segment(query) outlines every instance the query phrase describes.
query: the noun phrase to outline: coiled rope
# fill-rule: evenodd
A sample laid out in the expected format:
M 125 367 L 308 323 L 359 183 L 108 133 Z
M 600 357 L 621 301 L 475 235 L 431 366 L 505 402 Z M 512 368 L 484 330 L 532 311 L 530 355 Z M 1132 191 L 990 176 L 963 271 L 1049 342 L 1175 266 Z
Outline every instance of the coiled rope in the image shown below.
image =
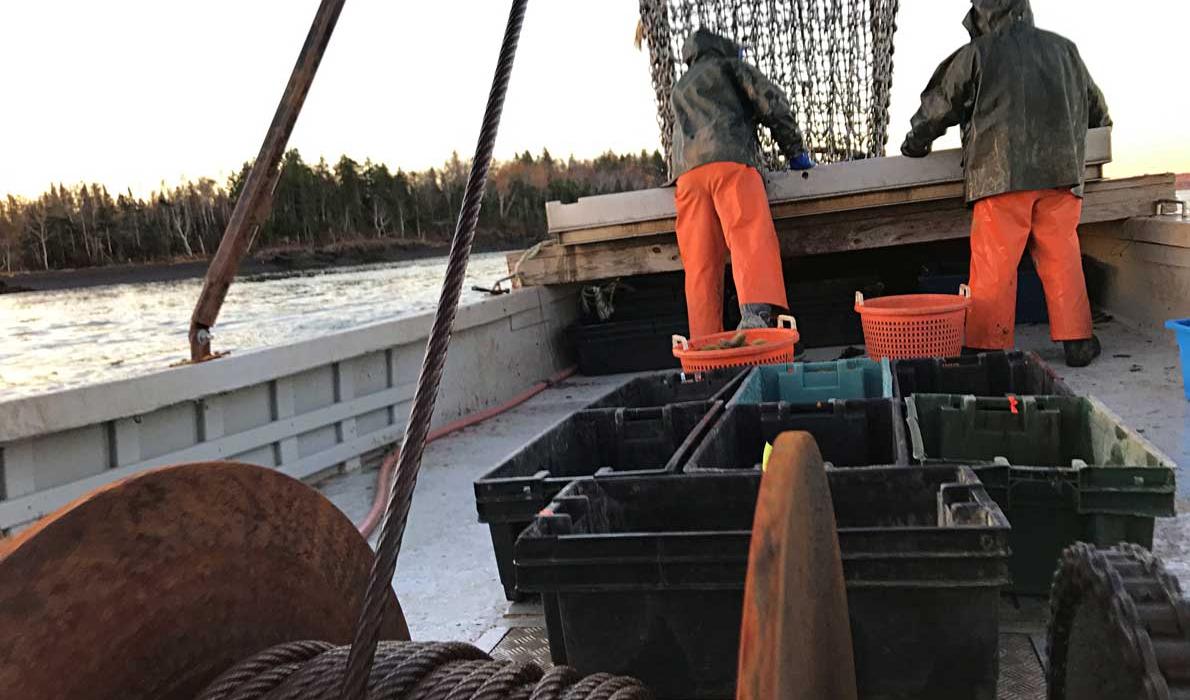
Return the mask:
M 544 672 L 537 664 L 494 660 L 476 647 L 462 643 L 383 642 L 379 645 L 365 687 L 367 700 L 652 700 L 652 695 L 635 679 L 600 673 L 583 678 L 571 667 L 559 666 Z M 343 680 L 349 648 L 316 641 L 299 641 L 271 648 L 233 667 L 217 679 L 197 700 L 333 700 Z

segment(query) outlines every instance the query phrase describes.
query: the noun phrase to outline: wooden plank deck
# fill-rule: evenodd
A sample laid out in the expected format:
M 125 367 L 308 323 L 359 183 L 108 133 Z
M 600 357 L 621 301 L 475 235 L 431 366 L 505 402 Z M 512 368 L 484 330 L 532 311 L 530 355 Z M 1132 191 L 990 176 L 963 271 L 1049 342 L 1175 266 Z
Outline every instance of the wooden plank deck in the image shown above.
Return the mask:
M 824 165 L 806 172 L 772 172 L 765 175 L 768 196 L 776 219 L 916 202 L 961 198 L 963 194 L 962 152 L 956 149 L 936 152 L 925 158 L 913 159 L 898 156 Z M 568 245 L 671 232 L 676 214 L 671 187 L 582 198 L 573 203 L 550 202 L 546 208 L 549 233 L 559 242 Z M 1111 129 L 1094 129 L 1088 134 L 1086 152 L 1087 180 L 1102 178 L 1102 165 L 1111 161 Z
M 958 180 L 900 187 L 885 190 L 854 192 L 821 196 L 784 199 L 770 187 L 770 208 L 775 221 L 811 216 L 858 211 L 908 204 L 944 201 L 960 201 L 964 196 L 964 185 L 960 175 Z M 552 232 L 554 239 L 564 245 L 577 245 L 671 233 L 675 230 L 676 218 L 672 201 L 673 189 L 661 191 L 669 202 L 668 207 L 658 207 L 653 189 L 646 192 L 647 196 L 638 199 L 640 204 L 666 210 L 656 218 L 570 230 Z M 1091 183 L 1102 179 L 1102 165 L 1091 165 L 1087 167 L 1086 180 Z M 630 209 L 638 198 L 626 198 L 614 203 L 617 209 Z M 550 207 L 578 205 L 560 205 L 551 202 Z M 874 166 L 879 161 L 869 161 Z
M 970 211 L 962 199 L 961 184 L 947 183 L 909 187 L 892 191 L 861 193 L 772 205 L 783 257 L 793 257 L 844 252 L 959 239 L 969 235 Z M 510 272 L 520 272 L 519 285 L 553 285 L 588 282 L 618 277 L 676 271 L 682 269 L 671 218 L 616 224 L 617 234 L 611 239 L 568 244 L 555 241 L 547 243 L 529 256 L 519 252 L 508 255 Z M 1173 173 L 1087 182 L 1082 224 L 1092 224 L 1152 215 L 1155 201 L 1174 197 L 1175 179 Z M 572 236 L 590 236 L 607 228 L 573 232 Z

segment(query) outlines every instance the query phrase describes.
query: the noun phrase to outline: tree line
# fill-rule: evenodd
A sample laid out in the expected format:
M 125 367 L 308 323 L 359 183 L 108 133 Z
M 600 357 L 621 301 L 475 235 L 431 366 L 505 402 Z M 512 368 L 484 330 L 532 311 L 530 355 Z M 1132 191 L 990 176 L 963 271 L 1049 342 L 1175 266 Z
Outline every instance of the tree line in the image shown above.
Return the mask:
M 224 184 L 206 177 L 139 197 L 128 191 L 114 195 L 102 184 L 54 185 L 36 199 L 8 195 L 0 204 L 0 270 L 11 272 L 158 262 L 208 256 L 215 252 L 251 166 L 248 162 Z M 445 242 L 452 235 L 471 164 L 455 154 L 441 167 L 413 173 L 366 160 L 362 164 L 344 155 L 333 167 L 323 159 L 311 165 L 294 149 L 285 154 L 270 217 L 252 245 L 254 250 L 284 247 L 320 247 L 350 241 L 387 239 L 431 243 Z M 592 160 L 556 159 L 544 150 L 539 156 L 528 152 L 492 166 L 478 233 L 477 241 L 516 242 L 541 238 L 546 234 L 545 203 L 552 200 L 573 201 L 580 197 L 659 186 L 666 177 L 666 164 L 659 152 L 624 155 L 608 153 Z

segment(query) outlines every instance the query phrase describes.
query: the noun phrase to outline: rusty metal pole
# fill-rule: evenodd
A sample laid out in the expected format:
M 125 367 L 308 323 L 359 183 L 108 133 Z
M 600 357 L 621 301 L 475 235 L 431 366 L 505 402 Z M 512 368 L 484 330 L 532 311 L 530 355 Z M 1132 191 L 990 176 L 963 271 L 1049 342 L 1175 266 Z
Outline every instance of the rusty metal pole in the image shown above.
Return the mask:
M 200 362 L 211 358 L 210 330 L 214 325 L 239 265 L 271 210 L 273 193 L 280 175 L 280 162 L 297 119 L 346 0 L 322 0 L 260 151 L 253 165 L 205 278 L 203 287 L 192 316 L 189 334 L 192 362 Z

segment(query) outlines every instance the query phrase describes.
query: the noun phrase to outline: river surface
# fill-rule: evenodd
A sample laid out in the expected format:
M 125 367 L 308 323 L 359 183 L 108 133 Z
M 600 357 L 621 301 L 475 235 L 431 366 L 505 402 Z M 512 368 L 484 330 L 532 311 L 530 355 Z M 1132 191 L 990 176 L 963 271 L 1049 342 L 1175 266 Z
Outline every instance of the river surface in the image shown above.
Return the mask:
M 188 359 L 189 318 L 201 288 L 202 279 L 167 282 L 124 284 L 81 289 L 0 295 L 0 401 L 139 375 Z M 232 286 L 214 333 L 214 349 L 236 351 L 275 346 L 430 310 L 436 306 L 446 265 L 445 257 L 425 260 L 334 269 L 290 275 L 265 275 L 240 279 Z M 470 290 L 471 285 L 489 286 L 507 273 L 504 253 L 473 255 L 462 299 L 464 304 L 487 296 Z

